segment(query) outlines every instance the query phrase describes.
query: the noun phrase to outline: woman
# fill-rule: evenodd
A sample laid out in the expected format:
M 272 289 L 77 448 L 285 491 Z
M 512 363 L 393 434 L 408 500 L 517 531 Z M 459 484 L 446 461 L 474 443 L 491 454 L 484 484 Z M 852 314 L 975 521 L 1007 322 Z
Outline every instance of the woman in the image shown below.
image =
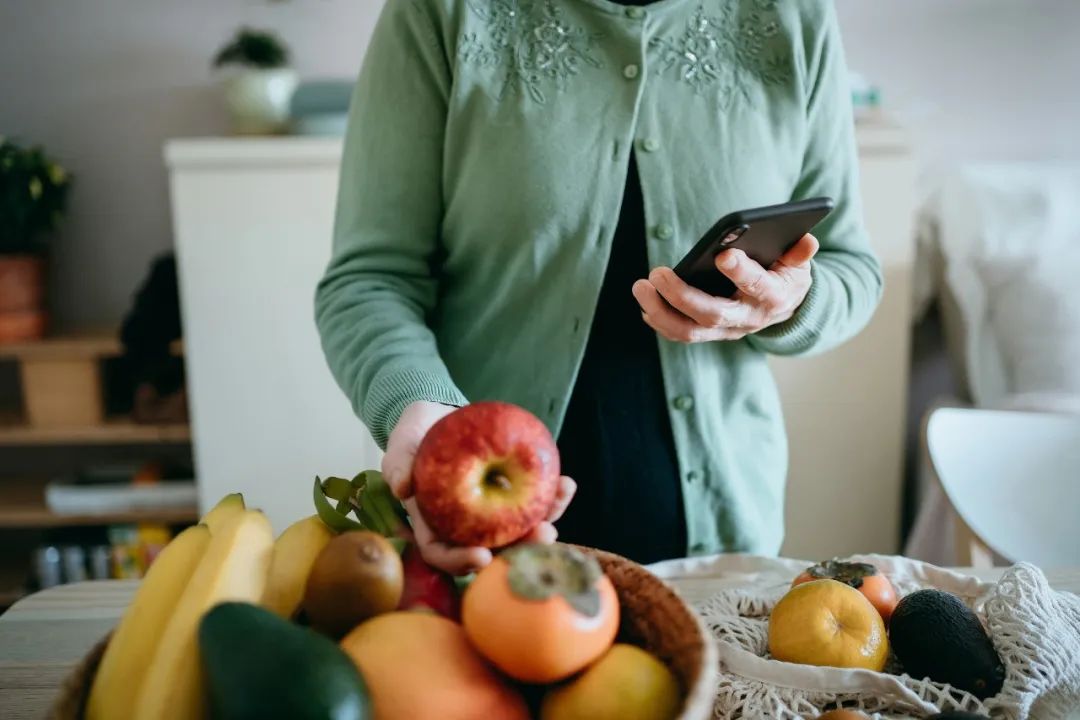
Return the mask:
M 825 0 L 659 0 L 649 4 L 606 0 L 386 0 L 357 85 L 343 161 L 333 258 L 317 294 L 317 318 L 329 365 L 378 443 L 386 448 L 383 470 L 401 497 L 409 498 L 412 456 L 421 437 L 438 418 L 470 400 L 497 399 L 520 404 L 542 418 L 558 439 L 564 472 L 578 479 L 577 496 L 558 526 L 562 539 L 611 549 L 642 561 L 728 550 L 776 554 L 782 539 L 786 444 L 777 394 L 765 354 L 794 355 L 827 349 L 854 335 L 869 320 L 881 292 L 881 276 L 861 225 L 848 79 L 834 12 Z M 684 284 L 669 269 L 718 218 L 731 210 L 826 195 L 838 203 L 830 217 L 767 270 L 737 251 L 722 253 L 716 264 L 741 290 L 733 299 L 714 298 Z M 438 544 L 408 499 L 425 559 L 457 573 L 488 563 L 490 551 Z M 567 478 L 554 521 L 575 490 Z M 556 531 L 543 524 L 534 539 L 551 541 Z

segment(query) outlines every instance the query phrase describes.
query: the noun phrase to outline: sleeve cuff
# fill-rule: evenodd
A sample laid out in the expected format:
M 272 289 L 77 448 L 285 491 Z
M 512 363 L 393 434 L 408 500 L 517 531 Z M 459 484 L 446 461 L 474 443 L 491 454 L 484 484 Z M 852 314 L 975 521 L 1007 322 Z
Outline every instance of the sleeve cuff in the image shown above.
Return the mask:
M 817 264 L 811 263 L 811 285 L 806 297 L 790 319 L 782 323 L 768 327 L 748 337 L 752 345 L 764 352 L 777 355 L 795 355 L 807 352 L 813 349 L 824 331 L 827 320 L 827 294 L 826 280 Z
M 434 402 L 456 407 L 464 406 L 469 402 L 445 372 L 440 373 L 427 370 L 399 370 L 382 371 L 372 382 L 361 406 L 363 417 L 380 449 L 385 449 L 388 437 L 407 406 L 414 402 L 423 401 Z

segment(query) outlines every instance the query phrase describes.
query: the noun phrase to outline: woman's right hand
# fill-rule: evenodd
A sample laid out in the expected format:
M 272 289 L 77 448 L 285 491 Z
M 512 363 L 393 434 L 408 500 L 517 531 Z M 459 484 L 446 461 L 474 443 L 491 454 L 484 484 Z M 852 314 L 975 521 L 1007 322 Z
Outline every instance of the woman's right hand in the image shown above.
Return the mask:
M 407 406 L 389 437 L 382 463 L 383 476 L 397 497 L 402 500 L 411 520 L 414 539 L 426 563 L 454 575 L 462 575 L 477 571 L 491 562 L 493 556 L 491 550 L 481 547 L 464 547 L 447 544 L 436 537 L 423 518 L 415 499 L 412 481 L 412 467 L 419 444 L 431 426 L 443 417 L 454 411 L 455 407 L 419 400 Z M 524 541 L 548 543 L 556 541 L 557 533 L 552 523 L 560 517 L 573 497 L 576 486 L 572 479 L 563 476 L 561 480 L 555 504 L 547 521 L 540 523 Z

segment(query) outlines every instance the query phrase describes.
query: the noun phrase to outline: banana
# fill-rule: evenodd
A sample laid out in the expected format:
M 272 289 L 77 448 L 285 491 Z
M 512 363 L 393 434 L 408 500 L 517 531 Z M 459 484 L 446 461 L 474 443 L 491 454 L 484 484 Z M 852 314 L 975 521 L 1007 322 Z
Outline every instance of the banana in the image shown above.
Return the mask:
M 139 687 L 147 667 L 147 659 L 153 654 L 156 643 L 183 591 L 209 544 L 211 534 L 205 525 L 196 525 L 185 530 L 170 542 L 153 563 L 113 634 L 96 673 L 86 708 L 86 720 L 129 720 L 132 716 L 135 698 L 132 689 Z
M 209 545 L 180 597 L 159 641 L 142 685 L 137 691 L 135 718 L 139 720 L 200 720 L 206 715 L 204 683 L 201 670 L 197 640 L 198 623 L 207 610 L 223 601 L 258 602 L 264 593 L 273 546 L 273 530 L 267 518 L 259 511 L 244 510 L 235 513 L 221 524 L 217 532 L 212 531 Z
M 235 514 L 245 509 L 245 502 L 241 493 L 232 493 L 225 496 L 203 516 L 199 523 L 208 526 L 212 536 L 218 532 L 226 520 L 230 519 Z
M 316 514 L 298 521 L 288 527 L 275 542 L 265 591 L 261 603 L 265 607 L 283 618 L 290 619 L 296 614 L 302 600 L 308 575 L 315 559 L 335 535 Z

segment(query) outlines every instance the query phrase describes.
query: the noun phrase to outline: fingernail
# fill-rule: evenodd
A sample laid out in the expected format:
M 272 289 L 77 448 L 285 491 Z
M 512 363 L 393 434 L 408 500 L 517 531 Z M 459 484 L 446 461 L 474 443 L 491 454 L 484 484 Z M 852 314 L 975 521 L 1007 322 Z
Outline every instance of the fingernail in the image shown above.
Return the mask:
M 649 276 L 649 280 L 655 285 L 659 281 L 662 279 L 662 275 L 658 269 L 655 269 L 650 272 Z
M 735 267 L 737 263 L 737 259 L 733 251 L 728 251 L 724 256 L 721 262 L 721 267 L 727 269 L 731 269 Z

